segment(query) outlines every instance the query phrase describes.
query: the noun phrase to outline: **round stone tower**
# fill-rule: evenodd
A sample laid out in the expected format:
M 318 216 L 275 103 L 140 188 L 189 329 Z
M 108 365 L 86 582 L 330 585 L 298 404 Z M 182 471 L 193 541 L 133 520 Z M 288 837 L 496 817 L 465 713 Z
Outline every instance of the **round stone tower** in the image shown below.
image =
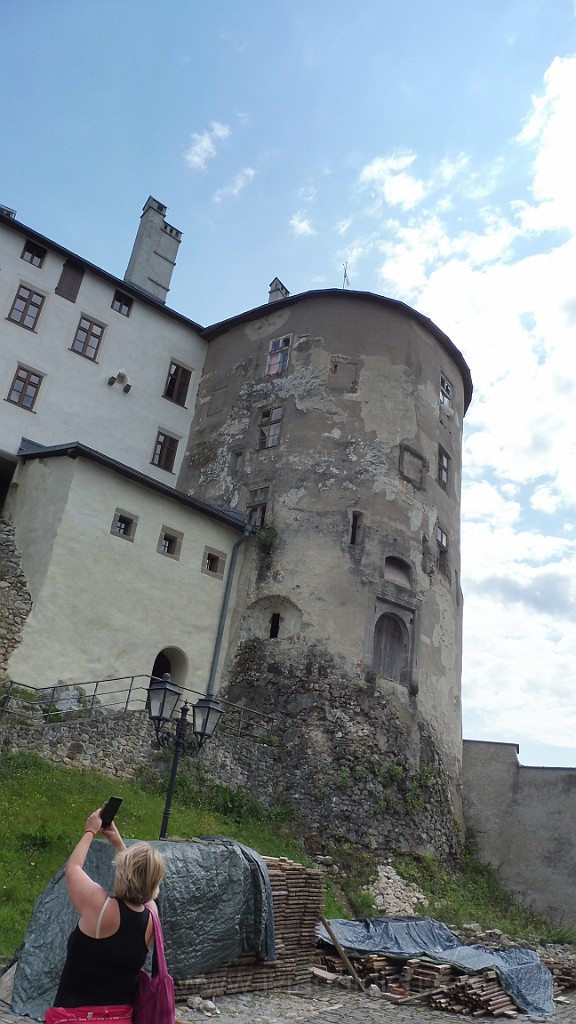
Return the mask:
M 462 421 L 473 391 L 469 369 L 453 343 L 428 319 L 402 303 L 370 293 L 331 289 L 290 296 L 275 288 L 272 302 L 207 329 L 208 351 L 180 487 L 214 504 L 245 508 L 247 520 L 261 529 L 240 574 L 223 685 L 229 696 L 275 715 L 283 736 L 277 763 L 298 807 L 315 829 L 378 848 L 455 851 L 456 824 L 461 824 L 461 678 L 460 499 Z

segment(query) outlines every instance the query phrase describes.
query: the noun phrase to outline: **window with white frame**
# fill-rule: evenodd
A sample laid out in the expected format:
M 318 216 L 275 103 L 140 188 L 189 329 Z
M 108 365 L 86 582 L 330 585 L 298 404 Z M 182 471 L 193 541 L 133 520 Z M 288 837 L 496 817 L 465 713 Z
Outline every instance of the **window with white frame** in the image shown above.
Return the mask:
M 440 393 L 439 397 L 441 405 L 450 408 L 452 407 L 453 391 L 452 385 L 448 378 L 443 374 L 441 374 L 440 381 Z
M 268 500 L 269 500 L 269 486 L 263 486 L 248 491 L 248 497 L 246 505 L 246 521 L 250 524 L 256 527 L 262 527 L 265 523 Z
M 183 533 L 166 526 L 162 526 L 157 546 L 157 552 L 165 556 L 179 561 L 183 537 Z
M 438 448 L 438 465 L 437 480 L 440 486 L 444 491 L 448 490 L 450 475 L 450 457 L 445 449 L 440 446 Z
M 269 345 L 266 369 L 266 375 L 276 375 L 281 373 L 286 369 L 288 365 L 291 337 L 285 336 L 281 338 L 272 340 Z
M 280 427 L 283 415 L 283 409 L 279 407 L 263 409 L 260 414 L 258 429 L 257 449 L 261 450 L 277 446 L 279 441 L 280 433 Z

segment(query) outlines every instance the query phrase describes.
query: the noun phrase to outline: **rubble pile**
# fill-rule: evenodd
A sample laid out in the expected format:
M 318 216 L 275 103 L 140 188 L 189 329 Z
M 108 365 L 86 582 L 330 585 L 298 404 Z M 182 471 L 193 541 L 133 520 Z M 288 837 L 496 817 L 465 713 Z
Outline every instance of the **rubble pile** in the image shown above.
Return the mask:
M 391 862 L 378 866 L 376 880 L 365 889 L 373 897 L 378 913 L 388 917 L 415 916 L 421 913 L 427 906 L 426 898 L 416 885 L 401 878 L 395 870 Z

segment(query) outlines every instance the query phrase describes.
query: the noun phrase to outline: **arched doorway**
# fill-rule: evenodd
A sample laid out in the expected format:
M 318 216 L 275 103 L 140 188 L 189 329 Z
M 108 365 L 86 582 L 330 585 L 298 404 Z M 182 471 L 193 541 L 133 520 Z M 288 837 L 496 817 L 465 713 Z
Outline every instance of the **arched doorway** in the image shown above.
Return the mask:
M 402 623 L 396 616 L 386 613 L 379 617 L 376 623 L 374 634 L 373 661 L 373 670 L 378 674 L 398 682 L 404 682 L 406 678 L 406 661 L 407 647 Z

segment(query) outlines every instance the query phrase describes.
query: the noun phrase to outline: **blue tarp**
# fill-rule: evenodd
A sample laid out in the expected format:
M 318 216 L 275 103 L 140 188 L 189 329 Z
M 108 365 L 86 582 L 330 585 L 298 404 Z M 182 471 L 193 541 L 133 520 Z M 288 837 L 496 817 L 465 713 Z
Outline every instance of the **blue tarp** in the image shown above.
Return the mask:
M 354 921 L 333 920 L 329 922 L 338 941 L 348 954 L 360 956 L 377 953 L 404 960 L 420 956 L 436 962 L 449 963 L 464 973 L 478 973 L 489 969 L 496 972 L 504 989 L 519 1009 L 530 1014 L 541 1015 L 554 1014 L 552 975 L 532 950 L 516 947 L 506 949 L 490 950 L 479 944 L 464 946 L 447 926 L 430 918 L 372 918 Z M 317 933 L 324 942 L 332 944 L 331 936 L 321 924 Z

